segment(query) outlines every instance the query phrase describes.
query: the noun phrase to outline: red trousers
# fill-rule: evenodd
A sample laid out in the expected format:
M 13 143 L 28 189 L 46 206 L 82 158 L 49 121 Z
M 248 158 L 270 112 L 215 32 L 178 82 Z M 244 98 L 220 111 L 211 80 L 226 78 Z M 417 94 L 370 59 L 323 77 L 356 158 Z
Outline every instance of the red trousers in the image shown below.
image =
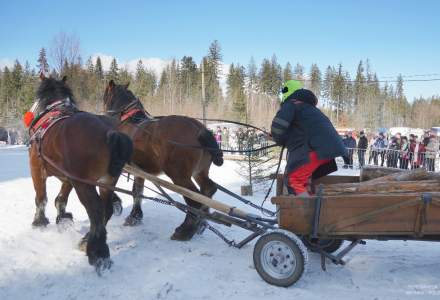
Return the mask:
M 297 195 L 307 191 L 307 187 L 309 184 L 309 179 L 311 179 L 312 173 L 322 165 L 331 161 L 327 159 L 323 160 L 319 160 L 316 151 L 311 151 L 313 152 L 309 152 L 309 156 L 310 162 L 306 164 L 301 166 L 295 170 L 291 172 L 288 176 L 288 181 L 289 187 L 293 189 L 295 194 Z

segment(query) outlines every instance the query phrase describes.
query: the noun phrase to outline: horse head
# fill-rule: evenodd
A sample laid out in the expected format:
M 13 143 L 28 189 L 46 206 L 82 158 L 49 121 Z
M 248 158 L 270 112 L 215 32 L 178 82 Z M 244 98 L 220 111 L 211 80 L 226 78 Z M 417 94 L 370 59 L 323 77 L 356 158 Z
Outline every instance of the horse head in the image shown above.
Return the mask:
M 111 79 L 105 90 L 104 95 L 104 108 L 107 115 L 112 116 L 119 115 L 128 109 L 135 106 L 140 108 L 143 110 L 143 106 L 137 97 L 133 93 L 132 91 L 128 89 L 130 83 L 124 84 L 117 84 Z
M 48 79 L 42 72 L 40 75 L 41 83 L 37 91 L 37 97 L 29 111 L 26 112 L 23 117 L 23 121 L 26 127 L 30 127 L 33 122 L 44 112 L 51 109 L 51 105 L 55 106 L 59 103 L 64 105 L 68 105 L 76 107 L 76 102 L 74 98 L 73 94 L 71 90 L 66 83 L 68 77 L 64 76 L 60 81 L 50 77 Z
M 41 82 L 39 87 L 37 91 L 37 98 L 34 103 L 30 111 L 36 116 L 45 110 L 49 106 L 53 104 L 58 101 L 67 101 L 72 105 L 76 106 L 76 102 L 73 95 L 72 91 L 67 84 L 67 76 L 64 76 L 60 81 L 50 77 L 46 78 L 42 72 L 40 75 Z

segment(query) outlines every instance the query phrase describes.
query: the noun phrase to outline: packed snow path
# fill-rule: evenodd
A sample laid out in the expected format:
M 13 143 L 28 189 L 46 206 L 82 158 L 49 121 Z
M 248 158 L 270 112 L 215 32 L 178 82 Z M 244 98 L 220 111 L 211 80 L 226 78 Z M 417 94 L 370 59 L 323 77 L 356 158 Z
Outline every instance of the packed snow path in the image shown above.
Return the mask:
M 308 270 L 297 284 L 287 289 L 268 285 L 258 275 L 253 266 L 252 257 L 253 243 L 240 250 L 229 247 L 209 231 L 197 236 L 191 242 L 176 242 L 169 239 L 175 227 L 181 223 L 184 215 L 176 209 L 145 201 L 143 205 L 144 221 L 141 226 L 131 228 L 122 226 L 124 220 L 131 208 L 131 199 L 122 194 L 124 210 L 122 216 L 112 218 L 107 227 L 109 248 L 115 265 L 100 278 L 87 261 L 85 254 L 77 249 L 77 243 L 88 229 L 88 221 L 85 211 L 73 192 L 69 200 L 68 211 L 73 212 L 75 222 L 72 226 L 63 228 L 55 225 L 55 210 L 53 201 L 60 187 L 59 183 L 54 177 L 48 181 L 48 198 L 47 215 L 51 222 L 46 229 L 32 229 L 31 224 L 34 212 L 34 192 L 27 163 L 27 152 L 26 147 L 0 148 L 0 299 L 186 299 L 368 299 L 403 299 L 440 298 L 440 243 L 394 241 L 384 242 L 368 241 L 366 246 L 358 246 L 347 257 L 347 265 L 343 267 L 327 264 L 327 272 L 320 271 L 320 256 L 310 253 Z M 227 160 L 223 167 L 212 167 L 211 178 L 238 193 L 241 179 L 234 171 L 236 164 Z M 239 239 L 249 233 L 237 228 L 229 228 L 216 225 L 230 238 Z M 235 201 L 220 192 L 213 198 L 237 205 Z M 121 178 L 119 185 L 128 188 L 130 184 Z M 263 195 L 259 194 L 253 200 L 260 201 Z

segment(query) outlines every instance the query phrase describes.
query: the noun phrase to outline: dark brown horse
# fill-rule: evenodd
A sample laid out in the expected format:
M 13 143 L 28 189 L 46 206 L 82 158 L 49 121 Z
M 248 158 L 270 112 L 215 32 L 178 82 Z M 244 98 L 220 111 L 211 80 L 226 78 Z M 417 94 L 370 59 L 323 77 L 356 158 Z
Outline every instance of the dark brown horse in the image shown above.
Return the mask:
M 37 99 L 31 111 L 36 117 L 31 126 L 30 168 L 36 195 L 35 199 L 36 209 L 33 226 L 46 226 L 49 222 L 45 215 L 45 207 L 47 202 L 46 185 L 46 179 L 50 176 L 55 176 L 63 182 L 61 191 L 56 200 L 56 206 L 58 213 L 57 222 L 64 218 L 73 218 L 65 209 L 68 195 L 73 187 L 86 210 L 90 221 L 90 230 L 85 238 L 87 255 L 90 264 L 95 266 L 98 271 L 110 267 L 111 263 L 109 249 L 106 243 L 106 231 L 105 227 L 113 212 L 112 199 L 113 191 L 99 187 L 100 195 L 96 192 L 96 187 L 78 179 L 97 181 L 113 186 L 115 185 L 124 165 L 131 156 L 133 147 L 130 139 L 126 135 L 113 130 L 114 126 L 109 118 L 95 115 L 77 110 L 75 100 L 70 89 L 65 82 L 65 78 L 58 80 L 41 76 L 42 81 L 37 93 Z
M 132 161 L 146 172 L 156 175 L 164 173 L 176 184 L 210 197 L 217 191 L 217 186 L 209 177 L 209 170 L 212 162 L 219 166 L 223 164 L 223 153 L 219 148 L 212 133 L 202 124 L 195 119 L 183 116 L 169 116 L 153 120 L 145 110 L 141 103 L 128 88 L 128 85 L 117 85 L 111 80 L 105 90 L 104 99 L 106 113 L 120 120 L 119 131 L 127 134 L 132 138 L 134 149 Z M 144 182 L 143 178 L 136 178 L 133 186 L 134 204 L 130 215 L 126 218 L 125 225 L 138 225 L 144 216 L 141 207 L 141 195 L 143 191 Z M 175 231 L 171 238 L 177 240 L 189 240 L 197 232 L 200 222 L 192 214 L 187 214 L 184 221 Z M 187 204 L 195 208 L 201 208 L 200 204 L 189 199 L 185 198 Z M 200 191 L 192 180 L 192 177 L 200 188 Z

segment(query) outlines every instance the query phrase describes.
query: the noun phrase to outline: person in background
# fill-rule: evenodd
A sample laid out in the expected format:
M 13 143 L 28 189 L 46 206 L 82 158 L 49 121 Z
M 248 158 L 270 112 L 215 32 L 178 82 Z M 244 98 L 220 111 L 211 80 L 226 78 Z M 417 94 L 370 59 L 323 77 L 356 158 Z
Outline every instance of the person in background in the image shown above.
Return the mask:
M 353 168 L 353 154 L 354 150 L 356 147 L 356 140 L 353 138 L 352 133 L 351 131 L 347 131 L 345 134 L 343 140 L 342 138 L 343 143 L 347 150 L 347 156 L 343 157 L 344 161 L 344 165 L 343 168 L 349 168 L 347 167 Z
M 240 154 L 243 154 L 245 139 L 245 134 L 243 130 L 244 129 L 240 127 L 237 132 L 236 134 L 238 145 L 238 149 Z
M 387 140 L 386 142 L 385 136 L 383 132 L 380 132 L 374 144 L 374 147 L 376 151 L 375 159 L 374 164 L 377 165 L 378 165 L 378 158 L 379 154 L 381 158 L 381 167 L 383 167 L 385 160 L 385 153 L 387 145 Z
M 401 141 L 401 147 L 399 157 L 399 167 L 402 169 L 408 169 L 409 161 L 410 161 L 409 156 L 410 155 L 409 150 L 409 142 L 407 137 L 406 136 L 402 136 Z
M 230 149 L 230 138 L 229 129 L 227 127 L 223 127 L 222 134 L 222 139 L 223 149 Z
M 217 143 L 221 150 L 222 146 L 222 132 L 220 126 L 217 126 L 217 128 L 215 134 L 215 138 Z
M 363 130 L 361 130 L 359 134 L 360 134 L 357 147 L 358 149 L 358 154 L 359 168 L 362 168 L 365 164 L 365 157 L 366 151 L 368 147 L 368 140 Z
M 435 170 L 435 159 L 439 148 L 439 144 L 436 137 L 432 135 L 431 136 L 427 138 L 427 142 L 425 148 L 426 148 L 425 159 L 425 166 L 428 172 L 429 171 L 434 172 Z
M 412 145 L 412 150 L 410 145 L 410 150 L 413 154 L 412 169 L 416 169 L 421 167 L 423 165 L 425 152 L 425 146 L 422 141 L 421 143 L 419 140 L 417 137 L 418 136 L 415 136 L 415 140 L 413 144 Z
M 392 137 L 387 149 L 387 167 L 392 168 L 397 168 L 398 157 L 400 152 L 401 147 L 400 134 L 397 134 L 393 137 Z
M 297 196 L 307 197 L 314 193 L 312 182 L 312 178 L 316 179 L 329 174 L 337 170 L 335 158 L 339 156 L 346 156 L 347 154 L 341 139 L 329 119 L 316 107 L 318 100 L 312 91 L 302 88 L 302 83 L 295 80 L 288 80 L 283 85 L 282 92 L 281 105 L 272 122 L 271 129 L 271 134 L 274 141 L 279 145 L 286 147 L 288 152 L 287 157 L 287 162 L 285 171 L 288 191 Z
M 409 165 L 411 169 L 412 169 L 414 158 L 414 148 L 415 150 L 417 136 L 413 135 L 415 134 L 410 134 L 409 137 Z

